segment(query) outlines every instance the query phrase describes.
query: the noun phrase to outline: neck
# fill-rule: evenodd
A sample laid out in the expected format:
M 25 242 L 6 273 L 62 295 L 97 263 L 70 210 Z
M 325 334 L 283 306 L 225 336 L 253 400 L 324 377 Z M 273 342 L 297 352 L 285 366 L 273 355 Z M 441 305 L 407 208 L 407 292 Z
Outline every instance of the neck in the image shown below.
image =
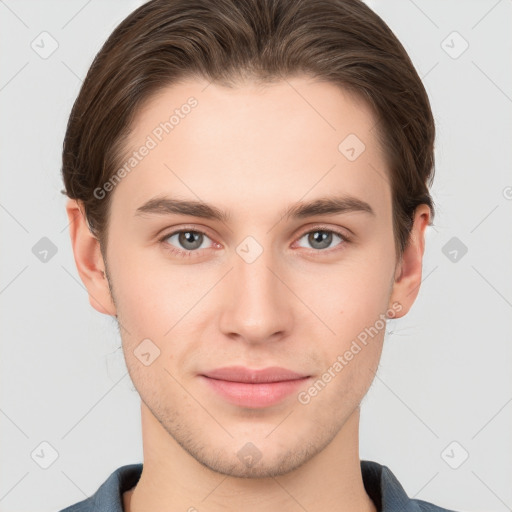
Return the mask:
M 377 512 L 374 504 L 365 491 L 361 472 L 358 448 L 359 409 L 355 410 L 332 441 L 322 451 L 298 468 L 280 476 L 264 478 L 240 478 L 218 473 L 198 462 L 169 435 L 146 407 L 142 403 L 142 421 L 144 456 L 143 470 L 137 485 L 123 495 L 124 512 L 145 512 L 151 510 L 181 510 L 193 512 L 204 510 L 212 512 L 232 510 L 280 512 L 295 511 L 301 508 L 309 512 L 329 510 L 343 512 Z

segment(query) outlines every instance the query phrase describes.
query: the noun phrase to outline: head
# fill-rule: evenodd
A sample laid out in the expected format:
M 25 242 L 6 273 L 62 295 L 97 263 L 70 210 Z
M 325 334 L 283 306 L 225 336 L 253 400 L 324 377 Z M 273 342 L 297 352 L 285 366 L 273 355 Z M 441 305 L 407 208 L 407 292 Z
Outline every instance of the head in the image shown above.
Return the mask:
M 95 309 L 117 317 L 128 370 L 146 409 L 172 438 L 198 461 L 214 470 L 237 476 L 268 476 L 293 471 L 327 446 L 354 416 L 373 379 L 382 349 L 386 319 L 406 315 L 419 292 L 425 229 L 434 216 L 429 188 L 433 175 L 434 125 L 427 94 L 405 50 L 384 22 L 361 1 L 309 0 L 154 0 L 139 7 L 116 28 L 93 61 L 71 113 L 63 146 L 63 175 L 76 265 Z M 307 377 L 294 393 L 267 407 L 245 407 L 224 400 L 201 377 L 216 368 L 233 365 L 260 368 L 279 365 Z M 237 454 L 250 441 L 263 456 L 252 468 L 244 465 Z M 294 419 L 269 432 L 292 409 Z

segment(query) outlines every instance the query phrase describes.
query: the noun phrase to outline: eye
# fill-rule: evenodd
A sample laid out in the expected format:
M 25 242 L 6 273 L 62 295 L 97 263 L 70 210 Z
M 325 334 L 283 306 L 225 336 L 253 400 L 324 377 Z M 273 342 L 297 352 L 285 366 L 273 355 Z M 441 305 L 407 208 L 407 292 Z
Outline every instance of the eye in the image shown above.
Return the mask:
M 179 257 L 188 257 L 202 254 L 198 249 L 208 249 L 213 248 L 215 244 L 207 234 L 196 229 L 182 229 L 167 234 L 159 240 L 166 250 Z M 350 242 L 349 238 L 340 232 L 322 227 L 317 228 L 303 233 L 296 243 L 301 247 L 309 248 L 300 241 L 304 240 L 315 251 L 323 251 L 332 247 L 333 242 L 339 241 L 334 247 L 340 246 Z
M 314 250 L 324 250 L 330 247 L 335 240 L 337 239 L 341 242 L 336 245 L 340 245 L 344 242 L 348 242 L 348 238 L 344 235 L 336 231 L 327 229 L 320 228 L 316 228 L 303 234 L 300 238 L 298 244 L 302 247 L 306 247 L 299 242 L 304 239 Z
M 199 249 L 206 249 L 212 247 L 211 239 L 204 233 L 200 231 L 188 229 L 184 229 L 170 233 L 165 235 L 161 240 L 171 252 L 175 252 L 181 255 L 189 255 L 186 253 L 195 252 Z

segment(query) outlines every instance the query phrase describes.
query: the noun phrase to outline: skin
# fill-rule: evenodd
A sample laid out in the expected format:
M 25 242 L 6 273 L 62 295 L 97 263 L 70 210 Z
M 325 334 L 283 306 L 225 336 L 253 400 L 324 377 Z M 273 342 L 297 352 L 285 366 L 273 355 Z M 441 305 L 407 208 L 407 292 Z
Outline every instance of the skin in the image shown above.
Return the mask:
M 358 440 L 360 404 L 371 384 L 381 357 L 384 328 L 306 405 L 300 403 L 295 392 L 276 405 L 260 409 L 243 408 L 226 402 L 198 377 L 201 372 L 229 365 L 263 368 L 278 365 L 312 377 L 299 390 L 305 391 L 345 352 L 360 333 L 396 304 L 401 308 L 394 317 L 406 315 L 417 296 L 421 280 L 425 230 L 431 216 L 428 206 L 420 205 L 416 211 L 410 241 L 401 259 L 395 254 L 390 189 L 385 158 L 374 131 L 375 117 L 366 104 L 334 85 L 305 77 L 297 77 L 262 87 L 248 81 L 230 89 L 197 79 L 168 87 L 149 100 L 136 117 L 126 145 L 127 155 L 142 144 L 155 127 L 192 95 L 199 103 L 113 190 L 105 263 L 98 242 L 88 229 L 79 203 L 69 199 L 67 206 L 75 261 L 93 307 L 103 314 L 117 315 L 127 367 L 141 399 L 144 465 L 139 483 L 123 496 L 125 511 L 170 510 L 294 511 L 299 510 L 376 511 L 364 489 L 360 467 Z M 180 215 L 135 215 L 136 208 L 157 195 L 204 201 L 230 213 L 227 222 Z M 375 215 L 357 211 L 295 219 L 281 218 L 281 212 L 292 204 L 345 193 L 369 203 Z M 205 231 L 202 245 L 183 258 L 168 251 L 169 247 L 187 251 L 176 235 L 160 241 L 163 236 L 181 229 Z M 346 135 L 355 133 L 367 148 L 355 161 L 349 161 L 337 148 Z M 159 347 L 161 355 L 146 367 L 133 352 L 146 337 Z M 247 236 L 253 236 L 264 252 L 249 264 L 235 250 Z M 353 235 L 350 242 L 333 234 L 331 244 L 324 248 L 308 234 L 320 228 Z M 252 467 L 243 464 L 236 454 L 249 441 L 258 448 L 262 458 Z

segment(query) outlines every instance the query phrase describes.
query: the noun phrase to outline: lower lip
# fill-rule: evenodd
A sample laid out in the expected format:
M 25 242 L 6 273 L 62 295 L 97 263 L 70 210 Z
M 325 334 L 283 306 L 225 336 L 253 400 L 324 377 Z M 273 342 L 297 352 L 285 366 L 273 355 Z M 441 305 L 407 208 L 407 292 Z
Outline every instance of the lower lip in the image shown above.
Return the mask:
M 277 404 L 293 393 L 306 382 L 308 378 L 268 383 L 262 383 L 256 384 L 227 381 L 209 378 L 205 376 L 200 376 L 207 382 L 209 386 L 226 400 L 235 405 L 251 408 L 262 408 Z

